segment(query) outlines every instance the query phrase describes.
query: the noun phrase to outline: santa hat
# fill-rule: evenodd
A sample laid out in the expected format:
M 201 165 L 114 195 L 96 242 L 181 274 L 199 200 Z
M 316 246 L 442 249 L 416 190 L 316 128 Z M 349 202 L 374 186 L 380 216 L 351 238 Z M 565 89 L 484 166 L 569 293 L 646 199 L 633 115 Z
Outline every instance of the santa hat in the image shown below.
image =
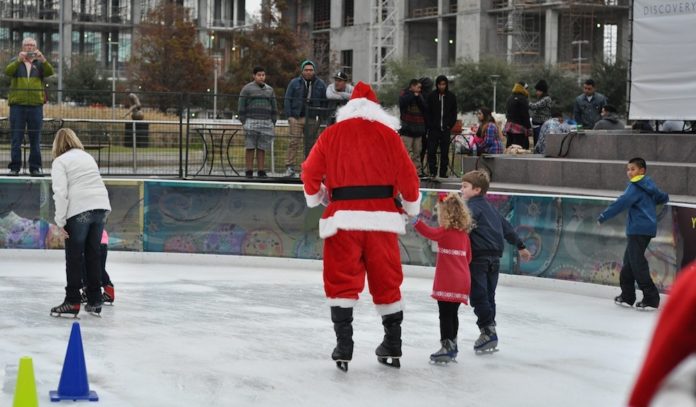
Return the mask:
M 371 86 L 361 81 L 359 81 L 354 88 L 350 100 L 361 98 L 365 98 L 375 103 L 379 103 L 377 98 Z

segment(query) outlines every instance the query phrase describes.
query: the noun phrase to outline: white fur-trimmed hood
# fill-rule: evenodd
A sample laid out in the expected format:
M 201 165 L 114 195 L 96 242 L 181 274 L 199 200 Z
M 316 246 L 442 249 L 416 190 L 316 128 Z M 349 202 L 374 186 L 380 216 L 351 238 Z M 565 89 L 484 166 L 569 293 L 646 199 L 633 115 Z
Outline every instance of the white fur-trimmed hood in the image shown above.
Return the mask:
M 357 118 L 361 118 L 370 121 L 375 121 L 383 124 L 390 128 L 397 130 L 400 128 L 400 119 L 389 114 L 378 104 L 371 101 L 366 98 L 359 98 L 355 99 L 352 99 L 344 106 L 338 109 L 336 119 L 337 123 L 348 119 Z

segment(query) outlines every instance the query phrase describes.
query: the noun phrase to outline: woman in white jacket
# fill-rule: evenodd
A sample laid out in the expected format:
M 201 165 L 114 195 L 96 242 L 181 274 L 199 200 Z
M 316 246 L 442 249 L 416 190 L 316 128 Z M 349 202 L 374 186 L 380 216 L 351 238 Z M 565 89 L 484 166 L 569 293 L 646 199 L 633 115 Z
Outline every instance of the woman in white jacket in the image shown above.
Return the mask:
M 100 314 L 102 304 L 100 258 L 100 242 L 105 222 L 111 209 L 107 190 L 103 182 L 97 165 L 93 157 L 84 151 L 84 147 L 73 130 L 64 127 L 56 133 L 52 149 L 54 159 L 51 170 L 53 195 L 55 206 L 55 221 L 65 239 L 66 265 L 67 284 L 65 288 L 66 294 L 63 304 L 51 309 L 51 316 L 61 316 L 65 314 L 78 315 L 80 308 L 83 260 L 85 262 L 87 274 L 87 304 L 84 309 L 91 314 Z

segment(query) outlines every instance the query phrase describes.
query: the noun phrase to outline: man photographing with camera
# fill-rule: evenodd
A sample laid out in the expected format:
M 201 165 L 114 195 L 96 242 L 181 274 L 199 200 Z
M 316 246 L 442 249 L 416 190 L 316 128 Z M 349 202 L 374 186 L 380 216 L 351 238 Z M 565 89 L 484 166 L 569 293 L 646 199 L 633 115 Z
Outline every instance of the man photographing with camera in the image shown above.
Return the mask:
M 18 176 L 22 165 L 21 147 L 26 129 L 30 145 L 29 168 L 31 176 L 42 176 L 42 163 L 40 147 L 40 133 L 43 122 L 43 106 L 45 100 L 44 78 L 54 75 L 54 69 L 37 47 L 36 41 L 30 37 L 26 37 L 22 43 L 22 48 L 17 57 L 12 59 L 5 69 L 5 73 L 11 80 L 8 102 L 10 106 L 11 152 L 11 161 L 9 166 L 9 176 Z

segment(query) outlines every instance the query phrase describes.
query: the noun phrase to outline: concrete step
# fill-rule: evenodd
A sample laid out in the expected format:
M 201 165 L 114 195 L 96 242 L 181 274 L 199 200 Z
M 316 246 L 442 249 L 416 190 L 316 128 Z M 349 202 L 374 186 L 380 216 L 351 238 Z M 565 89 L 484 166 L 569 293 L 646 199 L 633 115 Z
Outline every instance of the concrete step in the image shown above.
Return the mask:
M 494 183 L 525 185 L 535 185 L 547 187 L 572 188 L 620 191 L 624 190 L 628 182 L 626 174 L 626 160 L 616 160 L 551 158 L 538 155 L 492 155 L 479 157 L 461 157 L 464 171 L 479 169 L 488 170 Z M 648 162 L 648 173 L 660 188 L 671 195 L 696 196 L 696 163 Z
M 650 162 L 666 161 L 680 163 L 696 163 L 696 135 L 692 134 L 641 133 L 619 130 L 614 131 L 588 131 L 566 135 L 554 134 L 548 136 L 547 141 L 545 155 L 551 157 L 561 157 L 583 159 L 616 160 L 626 161 L 634 157 L 641 157 L 647 161 L 650 167 Z

